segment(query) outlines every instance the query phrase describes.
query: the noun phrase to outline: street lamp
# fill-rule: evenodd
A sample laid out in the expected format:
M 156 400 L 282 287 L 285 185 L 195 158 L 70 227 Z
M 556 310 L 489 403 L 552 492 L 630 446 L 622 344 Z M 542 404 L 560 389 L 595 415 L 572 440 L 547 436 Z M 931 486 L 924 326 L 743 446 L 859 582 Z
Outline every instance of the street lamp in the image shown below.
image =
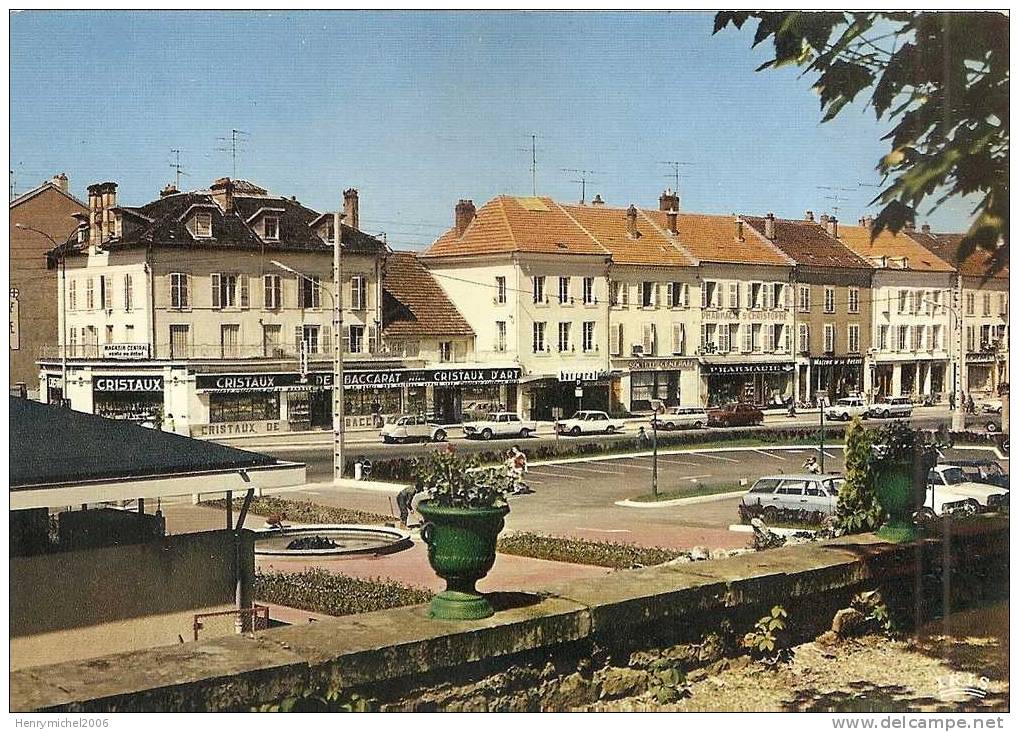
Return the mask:
M 659 412 L 664 410 L 664 404 L 657 399 L 652 402 L 652 494 L 653 498 L 657 499 L 659 494 L 658 485 L 658 450 L 657 441 L 658 419 Z
M 962 340 L 962 320 L 961 313 L 958 307 L 948 302 L 940 303 L 923 296 L 922 300 L 933 307 L 944 305 L 951 313 L 955 320 L 955 326 L 952 330 L 951 344 L 954 346 L 948 350 L 954 373 L 953 380 L 953 388 L 955 407 L 952 411 L 952 424 L 951 428 L 953 432 L 960 432 L 965 430 L 965 414 L 962 402 L 962 375 L 964 371 L 965 358 Z M 960 283 L 959 293 L 961 297 L 961 284 Z M 952 350 L 956 351 L 952 359 Z
M 334 335 L 333 356 L 332 420 L 333 432 L 333 475 L 334 483 L 342 478 L 344 466 L 344 429 L 342 316 L 342 305 L 340 293 L 341 258 L 341 213 L 334 213 L 333 290 L 324 290 L 330 297 L 332 302 Z M 305 274 L 275 260 L 271 260 L 272 265 L 305 280 L 321 288 L 321 284 Z
M 60 250 L 59 259 L 61 274 L 60 299 L 61 341 L 60 345 L 61 371 L 61 405 L 69 404 L 67 389 L 67 363 L 66 352 L 67 348 L 66 329 L 66 253 L 51 235 L 38 229 L 19 223 L 15 223 L 16 228 L 38 234 L 49 240 L 53 245 L 54 250 Z

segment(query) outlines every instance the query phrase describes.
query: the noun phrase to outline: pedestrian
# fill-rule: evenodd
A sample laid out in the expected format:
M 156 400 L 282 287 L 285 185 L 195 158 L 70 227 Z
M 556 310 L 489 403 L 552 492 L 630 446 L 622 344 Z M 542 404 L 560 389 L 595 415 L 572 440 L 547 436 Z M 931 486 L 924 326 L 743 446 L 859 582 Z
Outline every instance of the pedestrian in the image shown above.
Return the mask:
M 817 460 L 814 456 L 809 456 L 804 462 L 802 467 L 810 474 L 820 474 L 821 470 Z
M 175 432 L 175 423 L 174 418 L 172 414 L 168 413 L 166 418 L 167 426 L 166 431 L 173 433 Z
M 639 428 L 637 436 L 638 449 L 644 449 L 649 441 L 649 439 L 645 428 L 642 424 Z
M 975 414 L 976 411 L 975 404 L 971 393 L 968 397 L 967 409 L 970 414 Z
M 954 391 L 949 393 L 949 397 L 948 398 L 950 411 L 954 411 L 956 406 L 955 394 Z

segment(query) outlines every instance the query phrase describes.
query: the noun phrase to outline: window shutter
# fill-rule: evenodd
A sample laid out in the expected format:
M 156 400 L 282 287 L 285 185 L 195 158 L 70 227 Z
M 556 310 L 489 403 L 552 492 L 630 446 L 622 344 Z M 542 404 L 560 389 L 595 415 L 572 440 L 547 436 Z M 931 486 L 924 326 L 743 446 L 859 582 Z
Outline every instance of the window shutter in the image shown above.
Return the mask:
M 213 273 L 211 276 L 212 298 L 212 308 L 221 308 L 220 297 L 220 282 L 221 278 L 218 273 Z
M 301 350 L 303 339 L 303 326 L 295 326 L 295 354 L 299 356 L 301 352 Z
M 683 283 L 683 303 L 684 307 L 690 307 L 690 292 L 688 283 Z
M 682 323 L 674 323 L 672 327 L 672 351 L 675 356 L 682 353 Z
M 660 283 L 656 282 L 653 286 L 654 290 L 654 296 L 653 303 L 655 308 L 660 307 Z
M 675 289 L 676 283 L 670 282 L 667 285 L 667 299 L 669 307 L 673 307 L 677 304 L 678 300 Z
M 625 336 L 624 327 L 623 323 L 619 323 L 617 327 L 618 327 L 617 341 L 617 354 L 621 356 L 624 352 L 625 346 Z
M 743 330 L 743 351 L 747 353 L 751 352 L 752 348 L 752 329 L 749 323 L 742 326 Z
M 707 282 L 702 282 L 700 287 L 701 295 L 701 309 L 707 309 L 708 305 L 708 291 Z
M 332 325 L 328 326 L 321 327 L 321 340 L 320 349 L 323 354 L 331 353 L 332 347 Z
M 240 307 L 244 309 L 249 308 L 249 277 L 245 274 L 239 275 L 240 301 Z

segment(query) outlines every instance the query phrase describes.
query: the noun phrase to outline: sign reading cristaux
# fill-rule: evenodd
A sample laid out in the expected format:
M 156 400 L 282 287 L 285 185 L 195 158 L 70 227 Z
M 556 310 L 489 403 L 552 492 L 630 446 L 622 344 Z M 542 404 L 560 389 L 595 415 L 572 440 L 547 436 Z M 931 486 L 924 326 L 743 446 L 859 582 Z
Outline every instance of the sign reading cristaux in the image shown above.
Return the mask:
M 164 390 L 164 380 L 162 376 L 106 376 L 94 375 L 93 380 L 93 391 L 98 392 L 158 392 Z
M 515 383 L 519 380 L 521 372 L 519 368 L 486 368 L 444 369 L 422 369 L 345 371 L 343 377 L 344 387 L 359 388 L 374 388 L 404 386 L 439 385 L 445 386 L 479 384 Z M 218 374 L 196 375 L 196 389 L 210 391 L 274 391 L 331 388 L 334 382 L 332 372 L 313 372 L 303 376 L 298 373 L 283 373 Z
M 149 351 L 148 344 L 130 343 L 108 343 L 102 345 L 102 357 L 106 359 L 123 360 L 143 360 L 149 358 Z

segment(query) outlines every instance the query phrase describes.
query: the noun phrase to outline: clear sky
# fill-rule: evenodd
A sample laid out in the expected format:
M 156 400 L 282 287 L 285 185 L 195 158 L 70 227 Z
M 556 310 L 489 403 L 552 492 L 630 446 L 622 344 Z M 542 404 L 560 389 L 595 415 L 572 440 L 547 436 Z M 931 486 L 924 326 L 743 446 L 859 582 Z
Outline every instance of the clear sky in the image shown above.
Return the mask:
M 580 185 L 565 168 L 591 170 L 587 199 L 598 193 L 611 205 L 655 205 L 672 172 L 662 161 L 682 161 L 680 190 L 685 211 L 796 216 L 838 208 L 841 221 L 856 222 L 881 182 L 873 167 L 887 146 L 879 139 L 888 129 L 861 105 L 822 126 L 817 96 L 796 69 L 754 73 L 768 52 L 750 49 L 752 30 L 712 33 L 713 13 L 335 12 L 34 12 L 11 15 L 11 167 L 21 192 L 64 170 L 74 193 L 82 195 L 89 182 L 118 181 L 121 204 L 148 203 L 173 176 L 171 149 L 181 149 L 182 188 L 201 188 L 232 171 L 231 154 L 221 150 L 232 129 L 242 130 L 236 174 L 322 211 L 335 209 L 343 187 L 360 189 L 362 229 L 385 233 L 395 248 L 423 248 L 451 224 L 456 199 L 472 198 L 478 206 L 498 193 L 530 195 L 531 134 L 537 134 L 537 193 L 569 202 L 580 198 Z M 928 218 L 936 230 L 965 230 L 969 207 L 956 202 Z

